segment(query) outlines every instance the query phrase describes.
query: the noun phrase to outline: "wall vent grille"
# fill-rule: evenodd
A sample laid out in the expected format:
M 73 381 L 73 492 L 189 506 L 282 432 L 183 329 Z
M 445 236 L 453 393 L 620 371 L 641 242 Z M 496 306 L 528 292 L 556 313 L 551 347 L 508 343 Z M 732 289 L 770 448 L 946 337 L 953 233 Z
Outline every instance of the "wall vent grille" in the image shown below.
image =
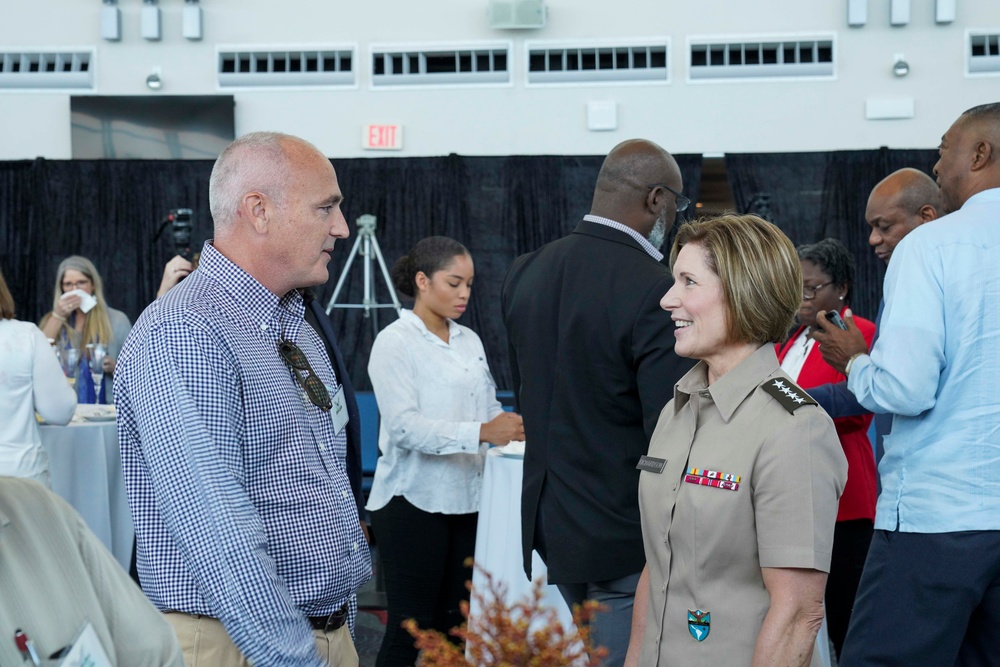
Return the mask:
M 92 51 L 40 51 L 4 52 L 0 55 L 0 89 L 90 89 L 94 87 L 92 66 L 94 55 Z
M 968 73 L 1000 73 L 1000 34 L 970 34 L 969 39 L 969 50 Z
M 247 49 L 220 50 L 218 60 L 218 82 L 220 87 L 309 86 L 353 86 L 356 81 L 354 67 L 355 57 L 353 49 L 277 50 Z
M 694 80 L 771 78 L 778 77 L 833 77 L 835 60 L 834 42 L 832 38 L 806 39 L 767 38 L 753 41 L 701 41 L 690 43 L 690 78 Z
M 668 43 L 663 42 L 653 44 L 631 45 L 552 45 L 528 44 L 528 72 L 527 79 L 529 83 L 598 83 L 620 81 L 655 81 L 664 82 L 668 80 Z
M 510 45 L 490 45 L 479 47 L 465 47 L 456 49 L 436 48 L 414 49 L 386 47 L 372 49 L 372 84 L 377 87 L 387 87 L 401 85 L 452 85 L 508 83 L 510 79 L 509 65 L 510 61 Z

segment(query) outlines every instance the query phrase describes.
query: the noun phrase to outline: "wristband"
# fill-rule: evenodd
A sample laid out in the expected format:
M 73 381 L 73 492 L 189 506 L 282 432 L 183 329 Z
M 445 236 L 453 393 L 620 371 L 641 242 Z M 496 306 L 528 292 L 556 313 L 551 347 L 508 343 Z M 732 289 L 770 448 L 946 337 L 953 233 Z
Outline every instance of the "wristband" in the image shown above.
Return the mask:
M 861 356 L 865 356 L 867 354 L 864 352 L 860 352 L 851 356 L 847 363 L 845 367 L 845 376 L 849 376 L 852 366 L 854 362 L 857 358 Z
M 52 317 L 64 323 L 67 323 L 67 319 L 64 317 L 60 315 L 53 310 L 52 313 Z

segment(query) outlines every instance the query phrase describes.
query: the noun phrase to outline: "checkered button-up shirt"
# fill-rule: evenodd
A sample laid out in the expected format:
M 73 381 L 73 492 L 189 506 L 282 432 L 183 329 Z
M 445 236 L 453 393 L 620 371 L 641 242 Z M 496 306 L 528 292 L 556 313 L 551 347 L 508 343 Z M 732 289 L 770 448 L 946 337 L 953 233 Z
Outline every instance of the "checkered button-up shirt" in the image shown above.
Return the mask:
M 122 350 L 115 376 L 119 435 L 126 486 L 137 534 L 138 568 L 144 591 L 157 608 L 220 618 L 238 648 L 255 665 L 320 665 L 311 631 L 303 616 L 323 616 L 339 609 L 370 576 L 371 564 L 345 468 L 345 435 L 335 432 L 330 413 L 312 405 L 279 354 L 276 342 L 281 336 L 297 343 L 333 396 L 339 387 L 316 333 L 303 323 L 304 305 L 297 291 L 279 298 L 206 243 L 198 270 L 143 312 Z

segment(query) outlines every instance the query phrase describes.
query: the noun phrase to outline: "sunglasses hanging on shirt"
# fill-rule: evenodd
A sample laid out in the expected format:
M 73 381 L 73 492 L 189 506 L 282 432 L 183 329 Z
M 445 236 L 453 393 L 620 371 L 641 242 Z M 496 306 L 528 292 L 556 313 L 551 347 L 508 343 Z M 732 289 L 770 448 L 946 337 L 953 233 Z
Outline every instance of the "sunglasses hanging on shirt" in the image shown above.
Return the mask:
M 312 403 L 324 410 L 329 411 L 332 407 L 332 402 L 326 386 L 313 370 L 304 353 L 295 343 L 284 339 L 278 339 L 278 345 L 279 353 L 284 361 L 293 371 L 297 380 L 304 390 Z

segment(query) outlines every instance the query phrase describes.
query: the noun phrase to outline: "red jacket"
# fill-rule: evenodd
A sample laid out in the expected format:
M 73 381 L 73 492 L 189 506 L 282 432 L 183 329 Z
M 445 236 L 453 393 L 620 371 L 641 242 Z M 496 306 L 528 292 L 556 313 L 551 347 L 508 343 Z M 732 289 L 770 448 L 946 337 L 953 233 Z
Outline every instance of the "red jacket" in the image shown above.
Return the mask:
M 872 413 L 859 416 L 836 418 L 834 423 L 848 462 L 848 477 L 844 491 L 839 503 L 837 522 L 856 519 L 874 519 L 877 494 L 876 469 L 872 447 L 867 432 L 872 420 Z M 845 377 L 823 360 L 819 344 L 815 342 L 796 381 L 805 390 L 821 385 L 845 381 Z M 875 333 L 875 324 L 855 315 L 854 322 L 862 333 L 870 350 Z M 779 364 L 805 327 L 799 327 L 785 343 L 776 346 Z

